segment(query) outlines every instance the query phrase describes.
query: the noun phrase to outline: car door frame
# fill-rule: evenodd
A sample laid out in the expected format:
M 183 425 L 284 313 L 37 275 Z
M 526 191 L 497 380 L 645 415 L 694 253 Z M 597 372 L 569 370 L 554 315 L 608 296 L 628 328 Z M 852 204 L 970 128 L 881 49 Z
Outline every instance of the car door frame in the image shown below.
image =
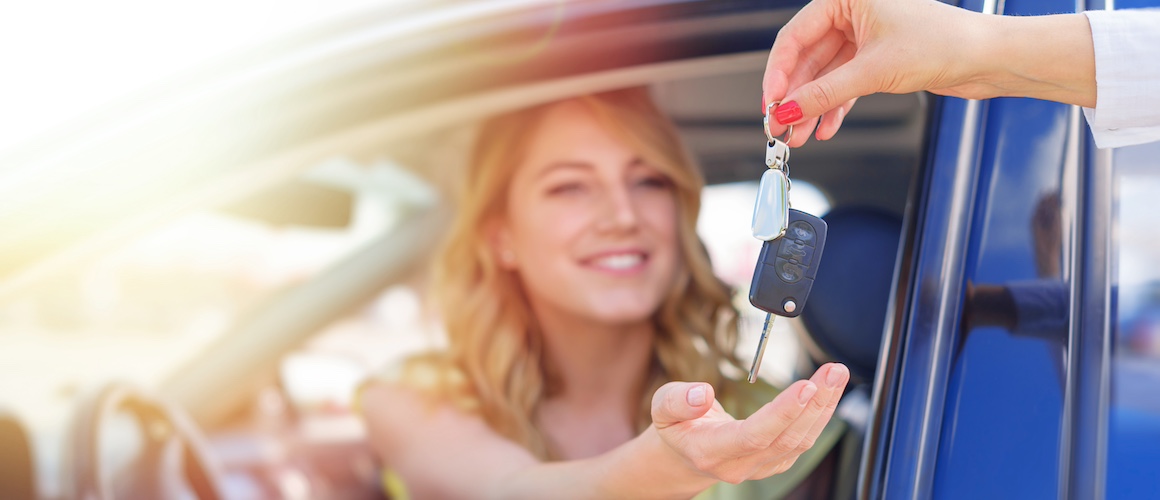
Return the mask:
M 989 102 L 937 97 L 932 102 L 928 147 L 906 214 L 891 301 L 886 320 L 858 486 L 858 498 L 931 498 L 934 494 L 935 471 L 938 467 L 939 430 L 945 420 L 955 417 L 945 413 L 949 371 L 963 312 L 967 240 L 979 187 L 982 142 Z M 1072 218 L 1063 222 L 1071 251 L 1065 263 L 1069 270 L 1067 351 L 1057 487 L 1061 498 L 1103 498 L 1106 478 L 1113 302 L 1113 188 L 1110 150 L 1097 150 L 1078 107 L 1072 107 L 1068 116 L 1068 155 L 1074 181 L 1063 183 L 1064 196 L 1072 198 L 1065 208 Z M 1003 13 L 1002 1 L 966 1 L 959 6 L 991 14 Z M 1079 0 L 1074 10 L 1113 9 L 1111 2 Z

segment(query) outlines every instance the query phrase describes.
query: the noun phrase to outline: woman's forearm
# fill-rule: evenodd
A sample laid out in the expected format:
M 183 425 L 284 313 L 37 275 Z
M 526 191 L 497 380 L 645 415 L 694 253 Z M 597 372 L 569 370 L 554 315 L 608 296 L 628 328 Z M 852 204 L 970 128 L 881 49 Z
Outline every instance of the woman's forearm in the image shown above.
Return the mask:
M 367 386 L 360 399 L 372 445 L 412 496 L 444 498 L 691 498 L 720 480 L 734 483 L 768 477 L 785 471 L 813 443 L 830 418 L 850 374 L 842 365 L 826 364 L 808 381 L 797 381 L 744 420 L 736 420 L 717 403 L 712 385 L 695 382 L 668 382 L 654 393 L 651 416 L 654 423 L 638 436 L 608 452 L 588 459 L 543 463 L 523 447 L 493 431 L 480 417 L 446 406 L 432 405 L 410 389 L 384 384 Z
M 366 414 L 370 442 L 412 497 L 421 498 L 690 498 L 715 482 L 690 467 L 681 456 L 664 442 L 652 426 L 636 437 L 606 453 L 587 459 L 543 463 L 518 444 L 495 433 L 477 416 L 462 413 L 450 407 L 432 407 L 413 391 L 385 384 L 367 386 L 361 395 L 361 407 Z
M 651 425 L 646 431 L 632 440 L 604 454 L 583 460 L 543 463 L 524 468 L 495 483 L 495 489 L 488 491 L 488 497 L 493 498 L 690 498 L 717 482 L 712 478 L 696 473 L 661 440 Z
M 1081 13 L 1043 16 L 985 16 L 986 20 L 975 33 L 975 50 L 968 52 L 970 60 L 964 62 L 976 65 L 981 95 L 963 96 L 973 98 L 1006 97 L 1029 97 L 1089 107 L 1095 107 L 1096 101 L 1095 59 L 1091 32 L 1086 16 Z

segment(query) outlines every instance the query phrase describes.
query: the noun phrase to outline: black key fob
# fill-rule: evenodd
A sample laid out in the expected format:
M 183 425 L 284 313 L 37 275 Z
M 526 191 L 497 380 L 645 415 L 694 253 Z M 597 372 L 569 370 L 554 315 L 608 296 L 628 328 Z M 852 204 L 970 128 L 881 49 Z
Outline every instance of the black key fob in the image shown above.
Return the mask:
M 788 224 L 785 234 L 780 238 L 764 242 L 751 283 L 749 299 L 754 306 L 766 312 L 787 317 L 796 317 L 801 313 L 807 300 L 815 278 L 826 239 L 827 229 L 826 222 L 816 216 L 794 209 L 789 209 Z

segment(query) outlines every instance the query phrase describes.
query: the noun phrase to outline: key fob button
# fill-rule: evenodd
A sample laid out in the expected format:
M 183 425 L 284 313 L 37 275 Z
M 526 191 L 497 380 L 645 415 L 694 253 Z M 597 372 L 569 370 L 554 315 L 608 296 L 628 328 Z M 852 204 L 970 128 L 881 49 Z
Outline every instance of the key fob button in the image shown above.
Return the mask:
M 778 251 L 778 256 L 796 262 L 805 266 L 811 265 L 814 249 L 811 247 L 797 241 L 784 238 L 781 242 Z
M 785 259 L 777 258 L 775 261 L 775 268 L 779 277 L 784 281 L 788 283 L 795 283 L 801 280 L 804 275 L 805 269 L 803 266 L 791 262 Z
M 802 221 L 796 221 L 791 223 L 787 232 L 787 237 L 798 240 L 807 245 L 814 246 L 816 237 L 815 232 L 812 226 L 806 222 Z
M 824 220 L 804 212 L 790 209 L 786 234 L 782 238 L 764 242 L 758 256 L 758 262 L 751 282 L 749 297 L 751 304 L 764 311 L 779 316 L 796 317 L 804 310 L 819 266 L 822 260 L 827 233 L 827 227 Z

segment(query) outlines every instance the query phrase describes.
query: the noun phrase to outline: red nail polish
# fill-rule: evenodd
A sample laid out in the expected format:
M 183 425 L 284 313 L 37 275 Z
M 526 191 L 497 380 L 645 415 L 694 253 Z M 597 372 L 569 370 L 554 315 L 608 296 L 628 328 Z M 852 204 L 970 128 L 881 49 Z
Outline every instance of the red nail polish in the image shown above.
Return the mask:
M 779 124 L 785 125 L 796 122 L 804 116 L 799 104 L 793 101 L 778 105 L 774 114 L 776 119 Z

